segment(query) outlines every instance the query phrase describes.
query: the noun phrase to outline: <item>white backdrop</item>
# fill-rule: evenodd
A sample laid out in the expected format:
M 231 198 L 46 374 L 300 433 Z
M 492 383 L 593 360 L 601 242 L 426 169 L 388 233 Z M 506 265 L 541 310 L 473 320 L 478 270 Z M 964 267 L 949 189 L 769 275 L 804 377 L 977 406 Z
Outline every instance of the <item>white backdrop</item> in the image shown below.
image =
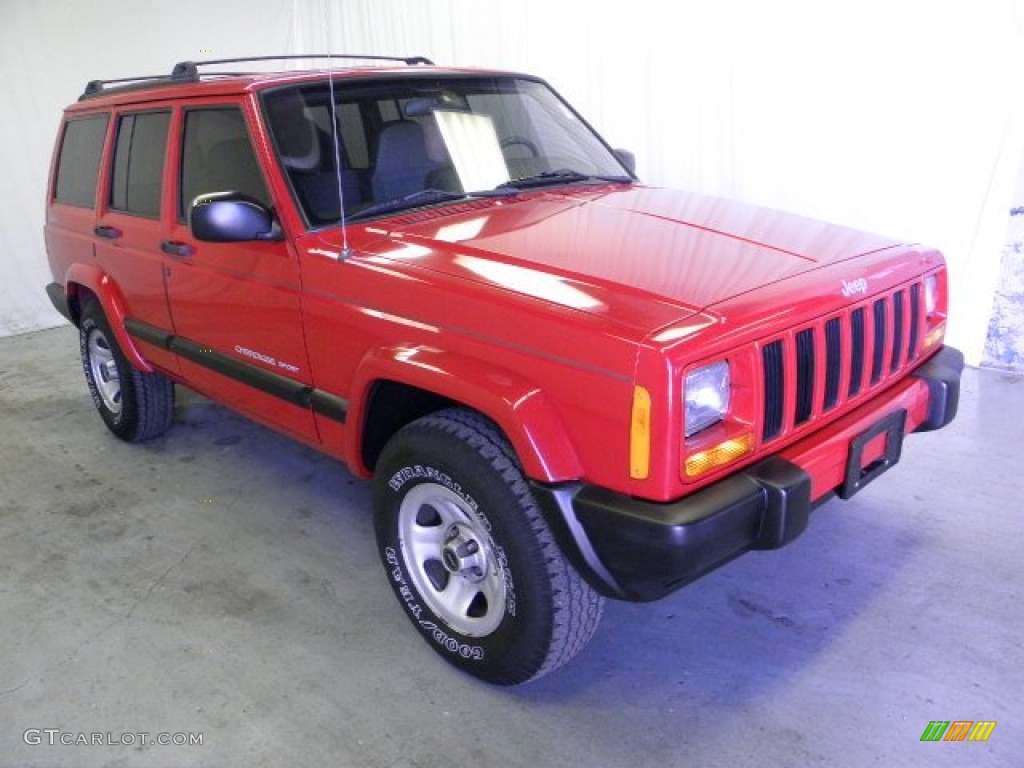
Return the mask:
M 4 179 L 0 189 L 0 337 L 66 322 L 51 307 L 44 289 L 50 278 L 43 241 L 45 187 L 54 140 L 64 106 L 76 100 L 88 80 L 170 72 L 175 61 L 279 51 L 287 48 L 293 10 L 291 0 L 176 0 L 170 3 L 153 0 L 0 0 L 0 70 L 3 74 L 3 114 L 0 120 L 0 168 Z
M 1024 146 L 1020 85 L 1024 71 L 1024 18 L 1021 0 L 865 0 L 843 3 L 820 0 L 675 0 L 634 0 L 620 7 L 581 0 L 195 0 L 105 0 L 101 3 L 3 0 L 0 10 L 0 61 L 4 65 L 7 112 L 0 126 L 0 149 L 6 181 L 0 202 L 0 268 L 0 335 L 58 323 L 41 289 L 48 280 L 41 238 L 44 182 L 61 106 L 77 97 L 86 79 L 165 71 L 178 59 L 326 50 L 428 56 L 441 64 L 494 66 L 545 76 L 615 145 L 635 150 L 644 181 L 740 198 L 938 246 L 951 262 L 954 306 L 949 338 L 976 363 L 983 347 L 1013 187 Z

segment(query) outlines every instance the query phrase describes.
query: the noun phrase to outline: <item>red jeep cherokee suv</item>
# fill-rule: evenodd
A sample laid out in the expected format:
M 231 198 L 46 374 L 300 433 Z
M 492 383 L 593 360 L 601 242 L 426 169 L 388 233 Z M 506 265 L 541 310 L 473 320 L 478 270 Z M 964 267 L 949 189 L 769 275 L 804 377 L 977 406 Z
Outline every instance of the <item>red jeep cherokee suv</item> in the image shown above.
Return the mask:
M 327 69 L 243 74 L 208 67 L 256 60 L 180 63 L 169 76 L 93 82 L 65 113 L 53 157 L 45 229 L 54 304 L 80 331 L 82 364 L 93 400 L 108 428 L 125 441 L 152 439 L 173 422 L 174 383 L 182 384 L 343 461 L 355 475 L 372 479 L 377 541 L 387 577 L 407 617 L 440 656 L 479 678 L 502 685 L 527 681 L 558 667 L 579 651 L 596 629 L 605 597 L 642 601 L 662 597 L 748 550 L 779 548 L 804 531 L 811 509 L 834 495 L 848 498 L 898 461 L 905 435 L 944 427 L 955 416 L 963 356 L 944 344 L 948 273 L 938 251 L 735 202 L 646 186 L 635 180 L 630 153 L 612 150 L 542 79 L 503 72 L 439 68 L 420 58 L 357 67 L 330 56 Z

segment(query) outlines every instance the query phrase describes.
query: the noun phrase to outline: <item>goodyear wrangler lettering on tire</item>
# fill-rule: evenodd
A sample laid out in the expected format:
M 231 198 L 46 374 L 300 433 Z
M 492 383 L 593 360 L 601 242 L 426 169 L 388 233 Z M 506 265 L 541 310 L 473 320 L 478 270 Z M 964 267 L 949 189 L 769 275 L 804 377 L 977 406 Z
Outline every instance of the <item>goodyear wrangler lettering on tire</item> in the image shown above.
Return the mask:
M 394 474 L 389 481 L 392 490 L 397 491 L 410 480 L 418 478 L 426 478 L 440 483 L 461 496 L 474 510 L 478 508 L 477 504 L 472 498 L 465 495 L 460 484 L 456 482 L 447 474 L 428 466 L 415 465 L 411 467 L 405 467 Z
M 425 621 L 420 621 L 420 626 L 429 633 L 438 644 L 450 653 L 456 654 L 465 659 L 480 660 L 484 659 L 484 650 L 479 646 L 474 646 L 460 642 L 446 633 L 433 622 Z
M 415 595 L 408 585 L 403 575 L 398 561 L 398 557 L 393 548 L 387 547 L 385 553 L 385 558 L 387 562 L 393 565 L 391 572 L 392 579 L 398 584 L 398 595 L 410 613 L 419 621 L 423 609 L 416 600 Z
M 509 567 L 507 555 L 502 547 L 495 547 L 498 565 L 502 572 L 506 581 L 507 588 L 506 601 L 506 611 L 510 616 L 515 617 L 516 613 L 516 598 L 512 573 Z

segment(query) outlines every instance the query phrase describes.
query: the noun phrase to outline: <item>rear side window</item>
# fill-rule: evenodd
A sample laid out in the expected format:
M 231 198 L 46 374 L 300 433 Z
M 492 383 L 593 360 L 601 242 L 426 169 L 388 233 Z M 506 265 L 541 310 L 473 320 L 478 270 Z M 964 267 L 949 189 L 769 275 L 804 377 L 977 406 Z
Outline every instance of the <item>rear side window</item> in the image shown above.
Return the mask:
M 104 114 L 70 120 L 66 124 L 61 143 L 55 187 L 55 200 L 60 203 L 87 208 L 94 208 L 97 177 L 109 115 Z
M 179 217 L 183 220 L 193 201 L 199 195 L 229 191 L 244 194 L 269 207 L 270 197 L 253 150 L 241 110 L 233 107 L 196 109 L 185 112 L 181 176 L 181 192 L 179 202 Z
M 147 217 L 159 218 L 162 181 L 170 116 L 170 112 L 156 112 L 121 116 L 119 120 L 109 207 L 116 210 Z

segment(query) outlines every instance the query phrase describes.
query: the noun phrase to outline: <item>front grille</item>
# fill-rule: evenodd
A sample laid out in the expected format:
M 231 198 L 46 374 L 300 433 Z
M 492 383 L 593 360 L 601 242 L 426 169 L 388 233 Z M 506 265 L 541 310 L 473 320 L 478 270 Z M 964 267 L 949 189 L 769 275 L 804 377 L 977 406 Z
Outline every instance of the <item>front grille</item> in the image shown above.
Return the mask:
M 898 374 L 917 357 L 921 322 L 921 285 L 915 282 L 811 324 L 797 327 L 780 337 L 768 340 L 761 348 L 763 395 L 762 441 L 768 442 L 812 423 L 815 418 L 869 393 Z

